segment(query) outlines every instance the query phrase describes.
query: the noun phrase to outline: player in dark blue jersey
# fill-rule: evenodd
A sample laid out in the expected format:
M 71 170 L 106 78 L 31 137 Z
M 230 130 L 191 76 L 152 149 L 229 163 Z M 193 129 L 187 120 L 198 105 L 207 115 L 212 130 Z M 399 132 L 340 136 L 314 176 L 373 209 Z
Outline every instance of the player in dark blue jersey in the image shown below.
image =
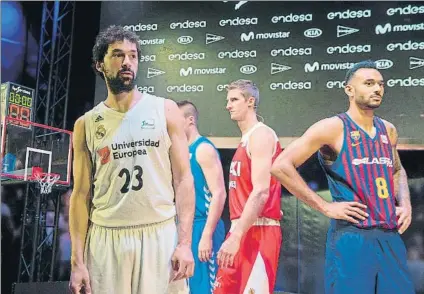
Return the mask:
M 196 106 L 190 102 L 185 100 L 177 102 L 185 117 L 185 131 L 189 144 L 190 161 L 191 171 L 194 179 L 195 195 L 195 213 L 193 226 L 192 247 L 195 263 L 194 275 L 189 280 L 190 294 L 207 294 L 212 293 L 214 283 L 215 284 L 218 267 L 216 255 L 224 240 L 225 236 L 225 231 L 224 224 L 221 218 L 226 198 L 226 194 L 222 167 L 218 151 L 212 142 L 205 137 L 200 135 L 197 127 L 198 117 L 198 112 Z
M 398 136 L 395 127 L 390 123 L 374 115 L 374 110 L 380 106 L 384 92 L 384 80 L 373 61 L 364 61 L 356 64 L 347 72 L 345 89 L 350 105 L 348 111 L 320 121 L 311 126 L 299 139 L 290 144 L 274 163 L 272 172 L 291 193 L 310 206 L 331 218 L 326 247 L 326 293 L 345 294 L 393 294 L 414 294 L 414 289 L 406 264 L 407 259 L 405 246 L 400 236 L 408 227 L 411 221 L 411 206 L 406 173 L 402 166 L 396 147 Z M 317 151 L 319 160 L 326 174 L 333 200 L 330 204 L 309 188 L 296 169 Z

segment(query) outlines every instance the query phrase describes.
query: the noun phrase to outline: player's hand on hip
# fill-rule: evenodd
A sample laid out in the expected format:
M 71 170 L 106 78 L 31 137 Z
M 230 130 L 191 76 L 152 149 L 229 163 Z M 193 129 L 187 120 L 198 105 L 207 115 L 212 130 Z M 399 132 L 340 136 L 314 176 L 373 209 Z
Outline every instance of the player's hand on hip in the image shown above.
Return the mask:
M 367 206 L 361 203 L 357 202 L 333 202 L 329 203 L 325 210 L 325 213 L 329 218 L 345 220 L 355 224 L 359 223 L 358 219 L 359 220 L 363 221 L 370 215 L 366 212 Z
M 80 265 L 76 266 L 73 266 L 71 273 L 69 285 L 72 294 L 80 294 L 82 289 L 84 291 L 83 293 L 87 294 L 91 294 L 92 292 L 91 291 L 89 275 L 87 267 L 84 265 Z
M 397 207 L 396 208 L 396 215 L 398 219 L 397 224 L 398 222 L 398 231 L 401 235 L 402 234 L 407 230 L 411 223 L 412 217 L 412 211 L 411 207 L 407 207 L 399 206 Z
M 190 245 L 178 244 L 174 252 L 171 260 L 173 272 L 171 277 L 171 281 L 175 281 L 178 280 L 192 277 L 194 273 L 194 261 L 193 256 Z
M 239 250 L 240 246 L 240 241 L 242 240 L 234 235 L 230 235 L 227 239 L 222 245 L 217 255 L 217 260 L 220 267 L 226 268 L 230 266 L 233 266 L 234 262 L 235 256 Z
M 199 243 L 198 250 L 198 257 L 201 262 L 204 262 L 209 261 L 212 256 L 212 236 L 210 236 L 202 235 L 202 236 Z

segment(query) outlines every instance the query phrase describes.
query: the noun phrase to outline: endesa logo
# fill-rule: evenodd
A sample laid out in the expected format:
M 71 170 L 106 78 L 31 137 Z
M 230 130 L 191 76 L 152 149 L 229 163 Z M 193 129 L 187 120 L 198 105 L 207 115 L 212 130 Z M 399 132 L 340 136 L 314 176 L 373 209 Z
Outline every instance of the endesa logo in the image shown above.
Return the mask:
M 413 78 L 410 76 L 406 78 L 393 79 L 389 79 L 387 82 L 387 86 L 390 87 L 423 87 L 424 85 L 424 78 Z
M 206 55 L 203 52 L 199 53 L 191 53 L 185 52 L 181 54 L 177 53 L 173 54 L 170 54 L 167 58 L 171 61 L 177 60 L 181 61 L 192 60 L 204 60 Z
M 314 38 L 318 37 L 322 35 L 322 30 L 318 28 L 311 28 L 304 31 L 304 36 L 310 38 Z
M 154 93 L 155 91 L 155 87 L 153 86 L 137 86 L 138 91 L 142 92 L 143 93 Z
M 205 28 L 207 25 L 206 21 L 192 21 L 186 20 L 182 22 L 175 22 L 170 24 L 170 29 L 186 29 L 201 28 Z
M 204 90 L 204 86 L 202 85 L 188 85 L 185 84 L 181 85 L 171 85 L 167 87 L 167 92 L 170 93 L 176 92 L 177 93 L 182 93 L 199 92 L 203 92 Z
M 152 62 L 156 61 L 156 55 L 141 55 L 140 58 L 140 62 Z
M 420 14 L 424 14 L 424 6 L 419 6 L 407 5 L 409 6 L 403 7 L 389 8 L 386 13 L 387 13 L 388 16 L 392 16 L 397 14 L 402 15 Z
M 309 81 L 290 81 L 286 82 L 270 83 L 270 89 L 274 91 L 277 90 L 310 90 L 312 85 L 313 84 Z
M 222 27 L 229 26 L 237 26 L 250 25 L 254 25 L 258 24 L 258 18 L 254 17 L 255 18 L 242 18 L 238 17 L 234 19 L 224 19 L 219 21 L 219 25 Z
M 340 89 L 345 87 L 345 81 L 327 81 L 326 86 L 329 89 L 334 89 L 332 88 Z
M 228 84 L 218 84 L 216 88 L 218 92 L 221 92 L 227 89 Z
M 408 42 L 402 43 L 389 43 L 386 48 L 387 48 L 388 51 L 396 51 L 394 50 L 405 51 L 424 50 L 424 42 L 412 42 L 410 39 Z
M 313 17 L 313 15 L 311 14 L 294 14 L 292 13 L 288 15 L 274 16 L 271 18 L 271 22 L 275 24 L 281 22 L 285 23 L 300 22 L 307 22 L 312 21 Z
M 331 20 L 336 19 L 350 19 L 363 18 L 367 18 L 371 17 L 371 10 L 356 10 L 358 11 L 350 10 L 349 9 L 341 12 L 331 12 L 327 14 L 327 19 Z
M 126 25 L 125 24 L 124 29 L 135 32 L 146 31 L 156 31 L 158 27 L 158 25 L 156 24 L 144 24 L 138 23 L 140 24 L 132 25 Z
M 256 58 L 256 50 L 247 51 L 235 50 L 233 51 L 222 51 L 218 52 L 218 58 L 223 59 L 227 58 L 232 59 L 252 58 Z
M 271 50 L 270 55 L 274 57 L 279 56 L 296 56 L 311 55 L 312 53 L 312 48 L 298 48 L 288 47 L 290 48 L 280 49 L 275 49 Z
M 371 52 L 371 45 L 367 44 L 368 45 L 353 45 L 347 44 L 343 46 L 339 46 L 329 47 L 327 49 L 327 53 L 330 54 L 342 54 L 361 53 L 366 53 Z

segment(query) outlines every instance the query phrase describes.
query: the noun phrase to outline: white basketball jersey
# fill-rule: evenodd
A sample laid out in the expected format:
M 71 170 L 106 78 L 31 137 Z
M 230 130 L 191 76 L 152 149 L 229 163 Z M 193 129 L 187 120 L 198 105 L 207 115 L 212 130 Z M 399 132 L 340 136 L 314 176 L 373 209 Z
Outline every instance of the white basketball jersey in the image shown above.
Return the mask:
M 171 142 L 168 134 L 165 113 L 165 99 L 144 93 L 140 101 L 124 114 L 109 108 L 102 102 L 85 114 L 86 136 L 87 145 L 91 154 L 93 169 L 93 192 L 90 219 L 95 224 L 108 227 L 115 227 L 130 226 L 160 222 L 175 216 L 174 194 L 169 153 Z

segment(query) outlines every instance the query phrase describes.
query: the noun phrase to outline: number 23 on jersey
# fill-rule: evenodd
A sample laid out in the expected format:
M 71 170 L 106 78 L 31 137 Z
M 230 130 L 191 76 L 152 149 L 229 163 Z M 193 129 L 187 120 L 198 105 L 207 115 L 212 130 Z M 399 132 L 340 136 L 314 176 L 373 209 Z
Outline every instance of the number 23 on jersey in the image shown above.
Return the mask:
M 121 169 L 121 170 L 118 175 L 119 177 L 124 178 L 125 178 L 125 182 L 121 189 L 120 188 L 121 193 L 126 193 L 130 191 L 130 189 L 134 191 L 136 191 L 140 190 L 143 186 L 143 181 L 142 177 L 143 173 L 143 170 L 141 166 L 136 165 L 133 170 L 132 173 L 126 168 Z M 133 180 L 133 176 L 134 174 L 134 178 Z

